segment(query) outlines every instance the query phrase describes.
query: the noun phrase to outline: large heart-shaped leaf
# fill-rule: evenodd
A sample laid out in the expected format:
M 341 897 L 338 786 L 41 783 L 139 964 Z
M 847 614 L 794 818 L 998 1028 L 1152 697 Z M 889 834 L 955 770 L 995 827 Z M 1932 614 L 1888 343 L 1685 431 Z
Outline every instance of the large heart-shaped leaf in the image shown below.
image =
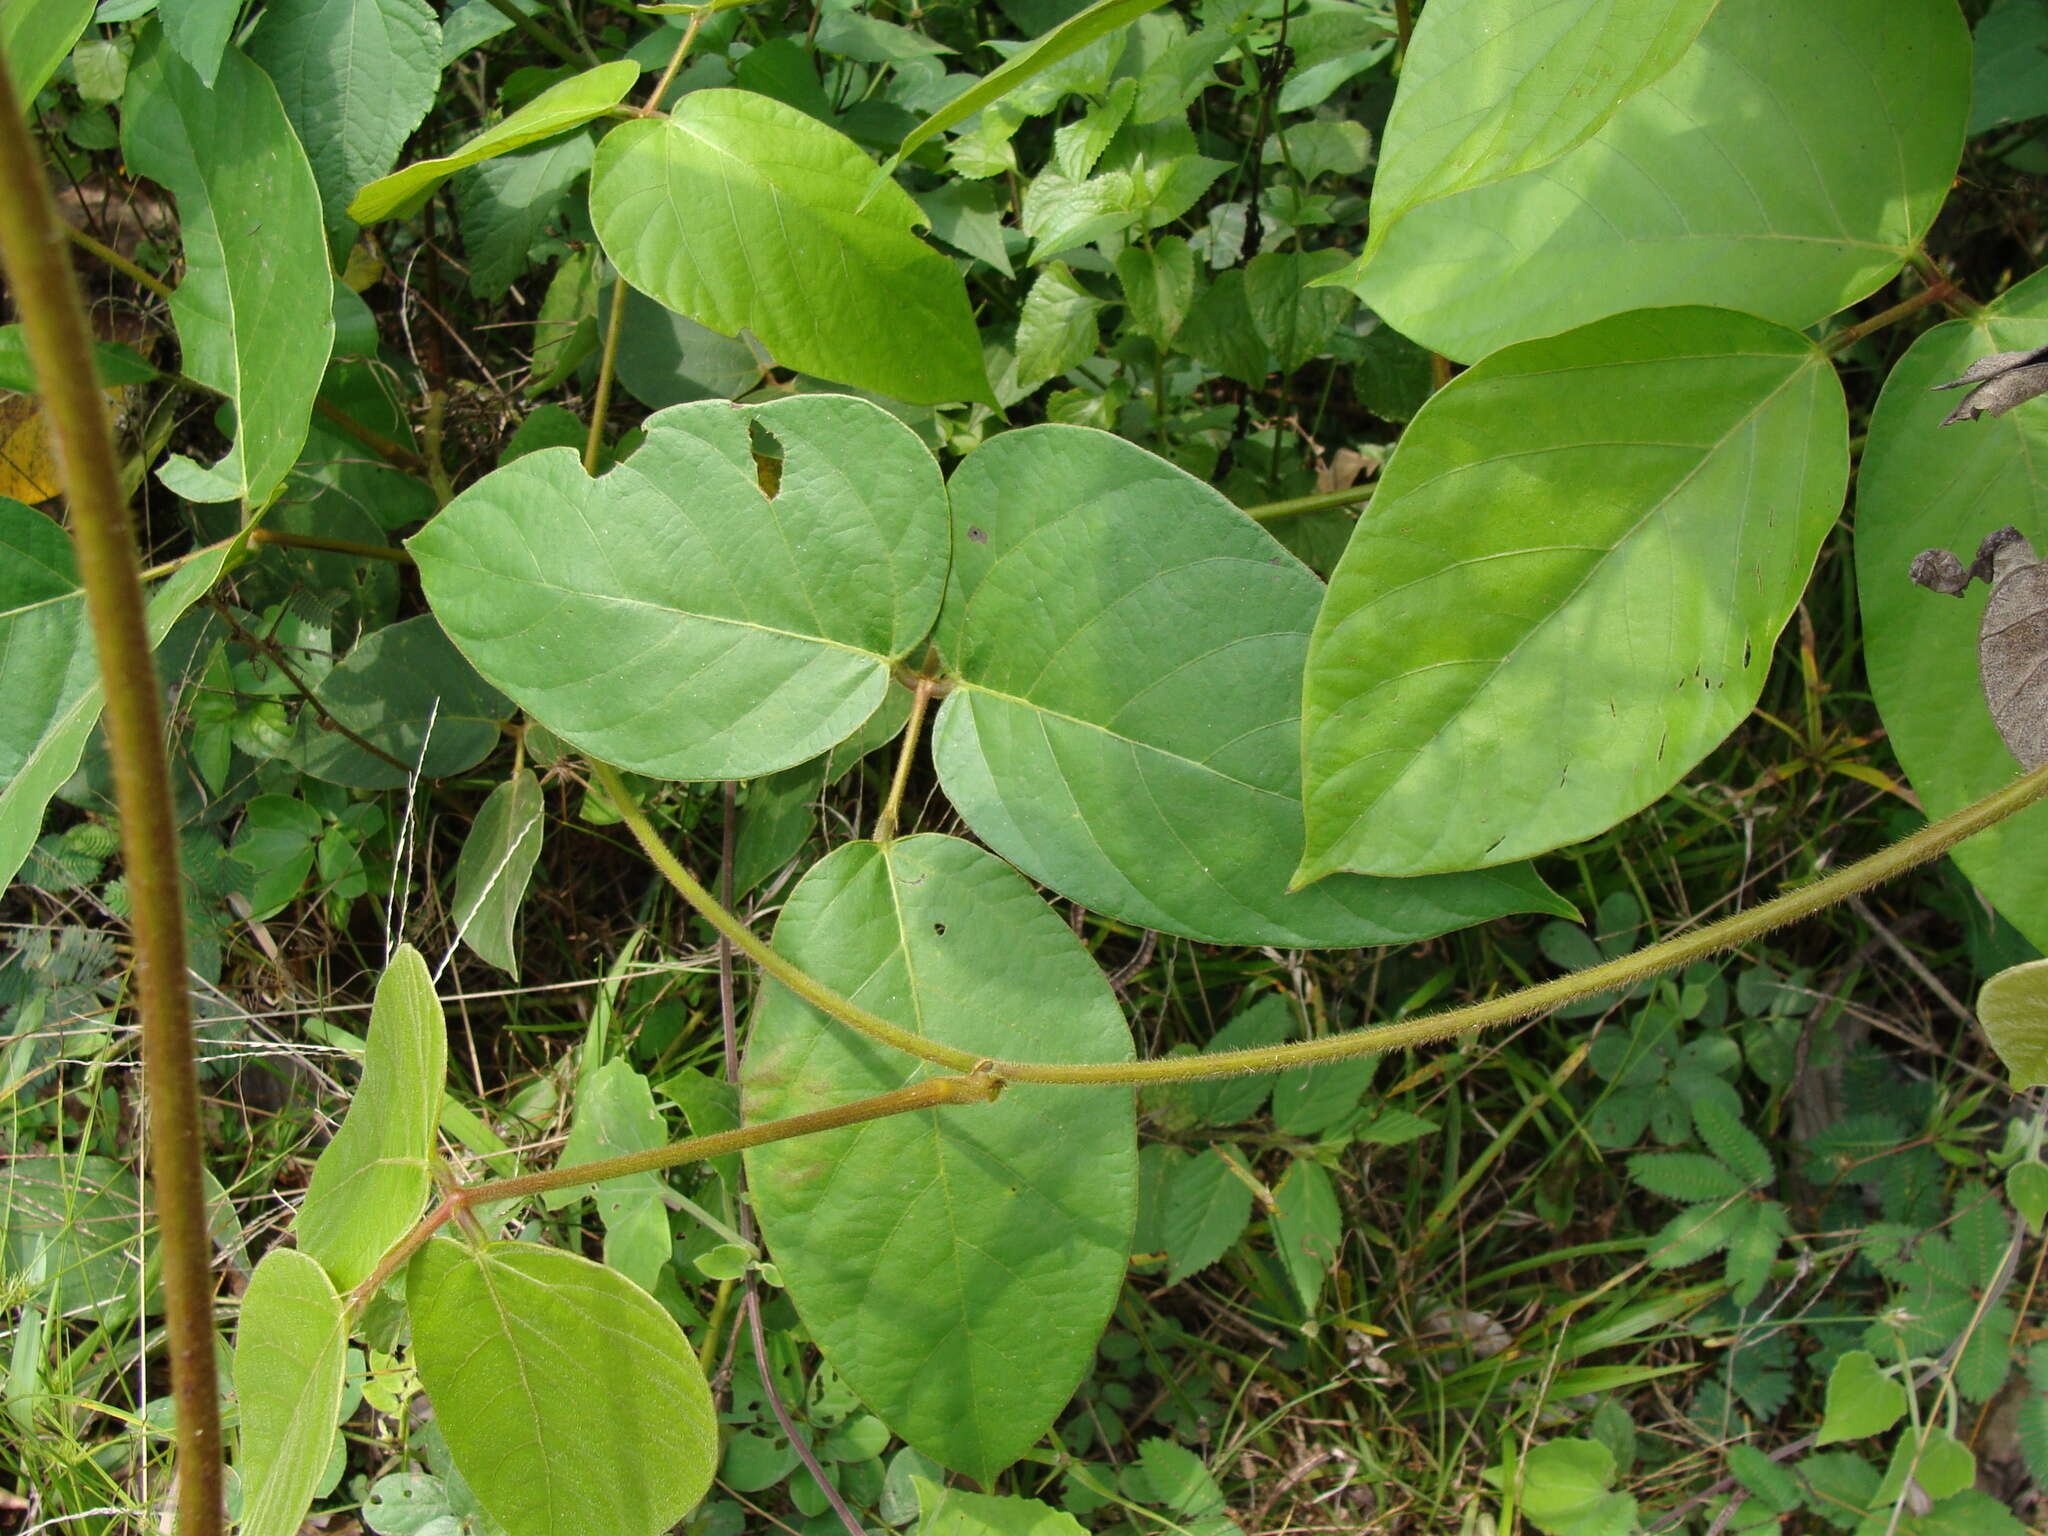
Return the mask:
M 878 407 L 850 397 L 801 396 L 746 409 L 714 401 L 675 407 L 647 419 L 645 444 L 596 482 L 585 476 L 571 449 L 532 453 L 478 481 L 410 541 L 430 606 L 480 672 L 558 734 L 589 753 L 638 772 L 676 779 L 752 778 L 812 758 L 859 728 L 883 698 L 891 666 L 930 630 L 944 579 L 947 533 L 945 490 L 931 456 L 908 429 Z M 782 448 L 779 486 L 764 492 L 749 440 L 750 426 Z
M 166 186 L 177 202 L 186 271 L 171 302 L 185 374 L 225 395 L 236 408 L 236 440 L 227 457 L 209 469 L 174 456 L 180 493 L 191 499 L 264 501 L 281 484 L 306 440 L 313 405 L 333 341 L 333 297 L 318 185 L 269 77 L 235 49 L 226 50 L 211 89 L 151 31 L 140 46 L 129 73 L 122 115 L 122 146 L 131 169 Z
M 297 1219 L 298 1248 L 321 1264 L 338 1289 L 352 1289 L 370 1274 L 379 1258 L 418 1219 L 430 1185 L 430 1160 L 445 1076 L 445 1022 L 425 961 L 413 947 L 403 944 L 394 955 L 376 990 L 360 1082 L 339 1130 L 318 1159 Z
M 1439 392 L 1414 420 L 1334 575 L 1308 658 L 1303 729 L 1308 834 L 1301 879 L 1352 869 L 1405 876 L 1520 858 L 1593 835 L 1657 798 L 1751 711 L 1774 645 L 1840 506 L 1847 472 L 1846 407 L 1834 371 L 1813 343 L 1776 325 L 1727 311 L 1689 309 L 1634 312 L 1495 354 Z
M 876 167 L 851 139 L 794 107 L 745 91 L 706 88 L 685 95 L 669 117 L 622 124 L 601 143 L 591 178 L 591 217 L 606 252 L 631 285 L 724 336 L 750 329 L 783 366 L 909 402 L 992 401 L 963 281 L 951 261 L 910 232 L 926 219 L 909 195 L 891 181 L 875 187 Z
M 1691 45 L 1719 0 L 1569 0 L 1565 3 L 1503 8 L 1499 0 L 1432 0 L 1415 27 L 1373 179 L 1368 254 L 1379 246 L 1402 216 L 1416 206 L 1547 165 L 1591 136 L 1629 98 L 1669 70 Z
M 243 1497 L 239 1536 L 295 1536 L 327 1468 L 337 1435 L 348 1328 L 341 1299 L 319 1263 L 296 1249 L 272 1248 L 258 1264 L 242 1300 L 235 1344 L 234 1376 L 239 1409 L 240 1445 L 237 1462 Z
M 1958 600 L 1915 587 L 1906 574 L 1915 555 L 1929 547 L 1959 551 L 1966 561 L 1988 533 L 2014 525 L 2038 547 L 2048 546 L 2048 411 L 2037 405 L 1945 428 L 1939 426 L 1950 399 L 1927 393 L 1987 354 L 2048 346 L 2048 275 L 2037 274 L 2011 289 L 1969 321 L 1953 321 L 1925 333 L 1893 368 L 1873 415 L 1857 488 L 1856 559 L 1870 685 L 1893 748 L 1929 817 L 1945 815 L 2009 783 L 2018 770 L 1985 705 L 1978 669 L 1978 637 L 1987 588 L 1974 583 Z M 1951 853 L 1957 865 L 2034 944 L 2048 947 L 2048 807 L 2035 806 L 1960 844 Z
M 1460 361 L 1627 309 L 1676 304 L 1726 305 L 1802 328 L 1871 292 L 1899 268 L 1942 206 L 1957 166 L 1970 92 L 1969 35 L 1953 0 L 1805 0 L 1791 8 L 1771 0 L 1722 0 L 1695 43 L 1669 71 L 1631 96 L 1583 144 L 1545 165 L 1412 208 L 1347 280 L 1372 308 L 1413 338 Z
M 1402 942 L 1520 910 L 1557 910 L 1557 902 L 1526 869 L 1424 881 L 1346 880 L 1287 894 L 1301 839 L 1298 681 L 1322 587 L 1305 567 L 1215 490 L 1126 440 L 1081 428 L 1049 425 L 1001 435 L 969 455 L 951 480 L 956 532 L 955 565 L 937 635 L 955 681 L 935 726 L 934 760 L 951 801 L 983 841 L 1035 878 L 1098 911 L 1209 942 L 1347 946 Z
M 1136 1150 L 1129 1090 L 1010 1087 L 996 1104 L 902 1115 L 749 1151 L 747 1168 L 764 1235 L 801 1315 L 835 1369 L 896 1434 L 942 1463 L 986 1482 L 1045 1433 L 1086 1372 L 1121 1286 L 1136 1209 Z M 1011 868 L 961 839 L 923 835 L 888 844 L 848 843 L 814 867 L 790 895 L 775 930 L 776 947 L 807 972 L 924 1037 L 993 1057 L 1112 1062 L 1131 1058 L 1131 1036 L 1107 983 L 1071 931 Z M 768 985 L 755 1012 L 743 1083 L 748 1122 L 844 1103 L 930 1075 L 925 1065 L 845 1031 L 778 986 Z
M 678 1324 L 657 1302 L 617 1273 L 578 1255 L 526 1243 L 495 1242 L 474 1248 L 436 1237 L 413 1260 L 406 1279 L 414 1358 L 457 1466 L 486 1511 L 513 1536 L 654 1536 L 687 1516 L 708 1488 L 718 1452 L 716 1422 L 705 1377 Z
M 0 887 L 11 882 L 39 833 L 45 806 L 78 766 L 103 702 L 83 593 L 68 537 L 56 521 L 14 500 L 0 496 L 0 668 L 8 682 L 0 691 Z M 148 602 L 148 626 L 152 645 L 160 642 L 173 623 L 218 579 L 230 547 L 224 544 L 201 553 L 160 584 Z

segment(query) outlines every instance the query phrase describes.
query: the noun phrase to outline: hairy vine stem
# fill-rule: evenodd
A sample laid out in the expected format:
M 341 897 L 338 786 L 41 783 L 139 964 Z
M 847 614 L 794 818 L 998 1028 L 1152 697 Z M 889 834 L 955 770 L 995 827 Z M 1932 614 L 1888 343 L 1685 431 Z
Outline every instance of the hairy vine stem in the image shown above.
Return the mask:
M 988 1073 L 1005 1082 L 1082 1086 L 1135 1085 L 1281 1071 L 1446 1040 L 1537 1015 L 1583 997 L 1626 987 L 1738 946 L 1883 883 L 1945 853 L 1955 844 L 2048 797 L 2048 764 L 2032 770 L 2004 788 L 1910 835 L 1885 849 L 1756 907 L 1617 959 L 1478 1003 L 1398 1022 L 1270 1047 L 1114 1064 L 974 1060 L 966 1053 L 913 1034 L 846 999 L 781 956 L 707 892 L 666 848 L 614 768 L 593 763 L 593 771 L 648 857 L 693 908 L 772 977 L 818 1009 L 870 1038 L 951 1070 Z
M 223 1528 L 223 1479 L 198 1088 L 189 1015 L 177 834 L 140 573 L 140 556 L 119 481 L 105 399 L 93 369 L 91 339 L 59 221 L 4 58 L 0 56 L 0 259 L 19 310 L 62 477 L 103 687 L 127 882 L 131 894 L 145 1093 L 176 1421 L 179 1530 L 182 1536 L 218 1536 Z

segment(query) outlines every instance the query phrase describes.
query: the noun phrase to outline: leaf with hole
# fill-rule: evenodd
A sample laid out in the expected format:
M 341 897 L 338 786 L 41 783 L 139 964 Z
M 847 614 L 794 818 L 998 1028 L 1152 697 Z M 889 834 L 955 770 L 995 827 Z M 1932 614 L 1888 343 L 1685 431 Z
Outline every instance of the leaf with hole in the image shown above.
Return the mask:
M 406 217 L 419 210 L 439 183 L 463 168 L 568 131 L 611 111 L 637 83 L 641 67 L 631 59 L 622 59 L 587 70 L 555 84 L 498 123 L 476 135 L 445 156 L 412 163 L 360 189 L 347 207 L 348 216 L 364 226 L 393 217 Z
M 1512 911 L 1558 910 L 1557 900 L 1526 867 L 1423 881 L 1352 878 L 1291 895 L 1285 888 L 1301 835 L 1297 683 L 1321 587 L 1310 572 L 1217 491 L 1123 439 L 1077 427 L 1041 426 L 1003 434 L 971 453 L 951 477 L 955 560 L 936 636 L 954 683 L 934 726 L 933 755 L 947 795 L 978 836 L 1033 877 L 1099 912 L 1209 942 L 1350 945 L 1403 942 Z
M 623 124 L 601 142 L 591 177 L 590 215 L 604 250 L 629 284 L 724 336 L 749 330 L 783 366 L 911 403 L 991 400 L 963 280 L 951 261 L 911 232 L 925 218 L 907 193 L 890 181 L 864 200 L 876 168 L 853 140 L 796 108 L 742 90 L 706 89 L 685 94 L 669 117 Z
M 425 960 L 410 945 L 401 945 L 377 985 L 360 1079 L 341 1126 L 317 1160 L 297 1220 L 298 1249 L 318 1261 L 339 1290 L 349 1290 L 368 1277 L 380 1257 L 418 1219 L 429 1191 L 435 1129 L 445 1078 L 446 1028 Z
M 590 754 L 636 772 L 677 779 L 749 778 L 806 761 L 856 731 L 882 701 L 891 669 L 930 628 L 943 581 L 948 536 L 945 491 L 932 458 L 910 430 L 878 407 L 846 396 L 800 396 L 753 408 L 712 402 L 675 407 L 647 419 L 643 446 L 595 482 L 566 448 L 530 454 L 476 482 L 410 541 L 429 605 L 478 670 L 553 731 Z M 772 497 L 760 485 L 749 430 L 780 445 L 781 480 Z
M 234 1377 L 239 1413 L 239 1450 L 235 1464 L 242 1486 L 241 1536 L 295 1536 L 312 1503 L 336 1441 L 349 1327 L 340 1296 L 319 1263 L 301 1251 L 272 1248 L 257 1266 L 242 1299 L 235 1341 Z
M 265 501 L 282 483 L 306 442 L 311 411 L 329 358 L 334 333 L 333 297 L 318 185 L 269 77 L 236 49 L 226 51 L 211 89 L 151 31 L 136 48 L 122 111 L 122 149 L 131 169 L 165 186 L 177 203 L 186 271 L 170 303 L 186 374 L 232 401 L 236 419 L 235 441 L 227 456 L 208 469 L 175 454 L 169 464 L 188 499 Z
M 1308 842 L 1297 880 L 1315 880 L 1338 869 L 1413 876 L 1525 857 L 1596 835 L 1659 797 L 1749 714 L 1843 493 L 1847 472 L 1847 410 L 1836 374 L 1813 342 L 1769 323 L 1725 310 L 1675 309 L 1626 314 L 1495 354 L 1436 394 L 1410 427 L 1332 578 L 1308 657 L 1303 724 Z
M 526 1243 L 494 1242 L 473 1249 L 447 1238 L 434 1238 L 413 1260 L 406 1275 L 414 1360 L 454 1460 L 485 1510 L 512 1536 L 657 1536 L 689 1514 L 708 1488 L 718 1453 L 716 1421 L 705 1377 L 678 1324 L 655 1300 L 613 1271 L 574 1254 Z
M 2048 536 L 2048 413 L 2037 406 L 1945 431 L 1937 430 L 1943 406 L 1926 392 L 1985 354 L 2048 347 L 2048 274 L 2037 274 L 2014 286 L 1971 320 L 1941 324 L 1920 337 L 1893 368 L 1874 411 L 1856 490 L 1856 580 L 1870 687 L 1896 757 L 1930 819 L 1945 815 L 2011 782 L 2016 764 L 1984 702 L 1978 655 L 1988 593 L 1974 586 L 1957 601 L 1924 591 L 1908 577 L 1914 558 L 1931 546 L 1968 554 L 1994 531 L 2010 525 L 2038 545 Z M 2048 945 L 2048 807 L 2035 806 L 1956 846 L 1950 857 L 2003 915 L 2038 947 Z
M 1024 1453 L 1053 1422 L 1086 1372 L 1121 1287 L 1136 1206 L 1136 1140 L 1129 1090 L 1011 1086 L 996 1104 L 934 1109 L 751 1150 L 746 1160 L 764 1237 L 806 1325 L 847 1385 L 900 1437 L 942 1463 L 985 1482 Z M 927 1038 L 993 1058 L 1115 1062 L 1131 1058 L 1130 1034 L 1106 981 L 1068 927 L 1008 865 L 962 840 L 927 834 L 884 845 L 848 843 L 813 867 L 788 898 L 774 934 L 776 948 L 814 977 Z M 772 984 L 756 1007 L 742 1086 L 748 1123 L 868 1097 L 927 1075 L 920 1063 L 851 1034 Z
M 472 821 L 457 861 L 454 904 L 451 915 L 457 932 L 476 954 L 517 980 L 518 968 L 514 947 L 516 918 L 542 844 L 544 803 L 539 783 L 530 770 L 522 770 L 493 790 Z
M 1872 292 L 1897 270 L 1929 227 L 1955 176 L 1969 100 L 1969 36 L 1953 0 L 1812 0 L 1786 11 L 1773 0 L 1721 0 L 1695 42 L 1665 74 L 1635 91 L 1582 142 L 1549 163 L 1410 208 L 1362 264 L 1341 277 L 1390 323 L 1428 347 L 1462 361 L 1623 310 L 1678 304 L 1725 304 L 1798 329 Z M 1549 17 L 1591 13 L 1584 3 L 1536 8 L 1525 25 L 1533 36 Z M 1561 105 L 1560 123 L 1585 115 Z

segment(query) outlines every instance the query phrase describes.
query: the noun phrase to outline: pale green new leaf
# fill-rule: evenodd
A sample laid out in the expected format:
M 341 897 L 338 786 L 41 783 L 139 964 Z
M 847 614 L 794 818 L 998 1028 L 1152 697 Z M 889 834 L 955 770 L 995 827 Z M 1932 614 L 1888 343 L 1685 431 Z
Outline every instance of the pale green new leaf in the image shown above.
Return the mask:
M 208 470 L 178 456 L 171 461 L 185 495 L 262 504 L 279 487 L 299 456 L 334 338 L 333 293 L 317 184 L 269 77 L 236 49 L 225 52 L 211 90 L 152 30 L 138 48 L 129 75 L 122 116 L 122 145 L 129 167 L 168 188 L 177 204 L 186 271 L 170 303 L 186 374 L 229 398 L 236 412 L 236 437 L 228 455 Z
M 425 960 L 410 945 L 401 945 L 376 988 L 360 1080 L 340 1129 L 318 1159 L 297 1219 L 298 1248 L 319 1262 L 339 1290 L 350 1290 L 368 1276 L 379 1258 L 418 1219 L 428 1194 L 435 1127 L 445 1079 L 446 1030 Z
M 76 770 L 103 704 L 92 640 L 69 540 L 57 522 L 10 498 L 0 497 L 0 671 L 9 681 L 0 692 L 0 887 L 12 881 L 38 836 L 47 802 Z M 164 581 L 149 599 L 147 620 L 151 644 L 159 644 L 174 622 L 218 579 L 230 548 L 224 543 L 199 554 Z
M 1984 1032 L 2006 1068 L 2016 1092 L 2048 1084 L 2048 960 L 2038 960 L 2003 970 L 1986 982 L 1978 996 L 1978 1016 Z
M 1905 1386 L 1881 1370 L 1874 1356 L 1858 1349 L 1841 1355 L 1828 1376 L 1823 1420 L 1814 1443 L 1821 1446 L 1883 1433 L 1897 1423 L 1907 1410 L 1908 1398 Z
M 1301 837 L 1298 682 L 1321 586 L 1310 572 L 1214 489 L 1124 439 L 1078 427 L 1043 426 L 1002 434 L 970 454 L 953 476 L 954 566 L 937 635 L 954 683 L 935 725 L 934 757 L 949 798 L 978 836 L 1033 877 L 1100 912 L 1210 942 L 1321 946 L 1403 942 L 1513 911 L 1554 910 L 1557 902 L 1526 868 L 1430 881 L 1352 879 L 1289 895 L 1285 887 Z
M 1722 0 L 1694 43 L 1663 76 L 1635 91 L 1583 142 L 1549 163 L 1410 208 L 1346 280 L 1379 315 L 1424 345 L 1461 361 L 1622 310 L 1680 304 L 1723 305 L 1803 328 L 1873 291 L 1898 270 L 1946 198 L 1958 162 L 1970 92 L 1970 36 L 1953 0 L 1809 0 L 1788 9 L 1773 0 Z M 1499 13 L 1563 15 L 1584 10 L 1588 0 Z M 1666 0 L 1646 8 L 1677 16 Z
M 1923 334 L 1892 369 L 1876 407 L 1857 483 L 1856 578 L 1870 687 L 1894 751 L 1930 819 L 1944 816 L 2008 784 L 2019 770 L 1989 715 L 1979 674 L 1978 635 L 1988 589 L 1976 583 L 1960 599 L 1939 595 L 1913 584 L 1906 573 L 1915 555 L 1929 547 L 1955 551 L 1967 562 L 1986 534 L 2013 525 L 2039 548 L 2048 547 L 2048 413 L 2036 406 L 1943 429 L 1944 397 L 1927 393 L 1931 386 L 1956 378 L 1981 355 L 2048 345 L 2048 274 L 2037 274 L 2011 288 L 1970 320 L 1949 322 Z M 2034 806 L 1959 844 L 1950 856 L 1991 902 L 2038 947 L 2048 947 L 2048 806 Z
M 985 1482 L 1027 1450 L 1050 1426 L 1086 1373 L 1123 1281 L 1136 1209 L 1136 1150 L 1132 1100 L 1128 1090 L 1011 1086 L 996 1104 L 935 1109 L 758 1148 L 747 1153 L 748 1174 L 768 1248 L 808 1329 L 847 1384 L 897 1435 L 942 1463 Z M 961 839 L 923 835 L 884 845 L 847 843 L 814 867 L 788 897 L 774 935 L 776 948 L 812 976 L 926 1039 L 997 1058 L 1113 1062 L 1131 1058 L 1130 1032 L 1102 975 L 1066 925 L 1008 865 Z M 929 1068 L 836 1026 L 778 986 L 768 985 L 756 1010 L 742 1084 L 748 1123 L 860 1099 L 929 1075 Z
M 1308 656 L 1303 724 L 1308 838 L 1298 880 L 1347 869 L 1399 876 L 1471 868 L 1539 853 L 1598 834 L 1662 795 L 1751 712 L 1784 626 L 1840 505 L 1847 472 L 1846 408 L 1837 375 L 1814 343 L 1772 324 L 1728 311 L 1683 309 L 1630 313 L 1494 354 L 1433 397 L 1408 430 L 1333 577 Z
M 511 1536 L 658 1536 L 689 1514 L 708 1488 L 718 1454 L 717 1428 L 709 1391 L 697 1358 L 676 1322 L 653 1298 L 613 1271 L 580 1256 L 527 1243 L 495 1242 L 474 1248 L 436 1237 L 413 1260 L 406 1277 L 414 1359 L 457 1467 L 483 1507 Z
M 35 99 L 84 32 L 94 12 L 94 0 L 9 0 L 0 7 L 0 53 L 4 53 L 9 75 L 24 113 L 32 113 Z
M 1576 0 L 1504 8 L 1497 0 L 1435 0 L 1421 12 L 1401 69 L 1400 86 L 1386 127 L 1372 189 L 1367 258 L 1405 214 L 1418 205 L 1539 168 L 1587 140 L 1629 98 L 1667 72 L 1690 47 L 1719 0 Z
M 980 1494 L 961 1489 L 944 1487 L 914 1473 L 911 1478 L 921 1515 L 915 1536 L 1086 1536 L 1086 1529 L 1072 1515 L 1032 1498 Z
M 806 761 L 855 731 L 881 703 L 892 665 L 929 631 L 939 599 L 948 546 L 945 493 L 932 457 L 909 429 L 875 405 L 841 396 L 799 396 L 752 408 L 704 401 L 650 416 L 643 446 L 597 481 L 587 477 L 571 449 L 528 454 L 471 486 L 409 543 L 434 614 L 482 674 L 554 731 L 590 754 L 637 772 L 678 779 L 749 778 Z M 761 488 L 750 445 L 751 426 L 783 449 L 780 485 L 771 498 Z
M 518 968 L 513 939 L 516 918 L 541 847 L 544 804 L 539 782 L 530 770 L 522 770 L 492 792 L 474 818 L 458 857 L 452 918 L 458 933 L 476 954 L 517 980 Z
M 961 122 L 1082 49 L 1120 29 L 1157 7 L 1162 0 L 1097 0 L 1007 59 L 1003 64 L 943 106 L 906 134 L 888 165 L 890 169 L 931 137 Z
M 876 169 L 854 140 L 792 106 L 744 90 L 706 89 L 686 94 L 669 117 L 623 124 L 601 142 L 591 177 L 590 216 L 606 253 L 631 285 L 724 336 L 749 329 L 782 365 L 914 404 L 991 399 L 964 283 L 951 261 L 911 232 L 925 218 L 909 195 L 891 181 L 862 202 Z
M 251 44 L 251 55 L 270 75 L 311 162 L 330 233 L 347 234 L 346 208 L 359 189 L 389 171 L 405 142 L 432 107 L 440 74 L 440 24 L 426 0 L 271 0 Z
M 364 225 L 417 211 L 440 182 L 462 168 L 567 131 L 603 115 L 619 103 L 638 81 L 641 69 L 633 60 L 623 59 L 593 68 L 556 84 L 495 125 L 474 136 L 447 155 L 410 164 L 362 188 L 348 205 L 347 216 Z
M 309 1510 L 337 1438 L 348 1328 L 342 1301 L 320 1264 L 302 1252 L 277 1246 L 263 1256 L 242 1298 L 235 1342 L 234 1379 L 239 1411 L 239 1450 L 235 1464 L 243 1491 L 239 1536 L 295 1536 Z

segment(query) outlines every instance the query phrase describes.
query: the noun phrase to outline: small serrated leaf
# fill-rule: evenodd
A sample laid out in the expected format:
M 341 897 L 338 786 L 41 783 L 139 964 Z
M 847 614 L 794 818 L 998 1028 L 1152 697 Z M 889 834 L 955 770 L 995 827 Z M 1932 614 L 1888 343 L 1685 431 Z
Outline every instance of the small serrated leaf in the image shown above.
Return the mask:
M 1163 1225 L 1169 1264 L 1168 1281 L 1171 1285 L 1209 1266 L 1222 1256 L 1242 1233 L 1250 1217 L 1252 1198 L 1250 1188 L 1231 1166 L 1228 1154 L 1216 1146 L 1174 1169 L 1166 1196 Z

